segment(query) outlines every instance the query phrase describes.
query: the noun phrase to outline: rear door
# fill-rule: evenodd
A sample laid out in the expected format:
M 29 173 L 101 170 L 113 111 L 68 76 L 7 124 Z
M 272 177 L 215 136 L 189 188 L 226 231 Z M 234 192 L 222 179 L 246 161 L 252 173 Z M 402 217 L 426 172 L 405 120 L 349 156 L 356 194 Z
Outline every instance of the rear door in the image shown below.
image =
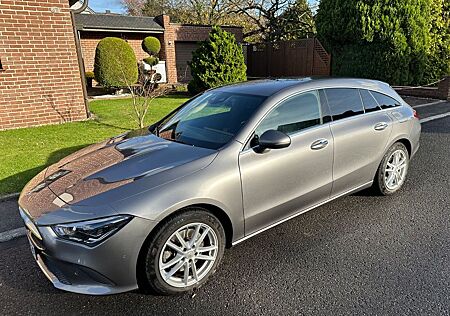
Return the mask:
M 367 90 L 347 88 L 324 89 L 333 120 L 330 126 L 334 140 L 333 185 L 332 196 L 336 196 L 366 184 L 373 180 L 378 166 L 385 151 L 392 128 L 392 120 L 386 111 L 382 110 L 375 99 Z
M 277 130 L 288 134 L 291 138 L 291 143 L 289 147 L 281 149 L 273 149 L 260 153 L 254 150 L 251 146 L 240 153 L 239 158 L 243 196 L 246 235 L 253 233 L 313 205 L 329 198 L 331 191 L 332 181 L 333 141 L 328 121 L 324 120 L 317 91 L 312 91 L 295 95 L 283 101 L 269 112 L 256 129 L 255 135 L 259 136 L 268 130 Z

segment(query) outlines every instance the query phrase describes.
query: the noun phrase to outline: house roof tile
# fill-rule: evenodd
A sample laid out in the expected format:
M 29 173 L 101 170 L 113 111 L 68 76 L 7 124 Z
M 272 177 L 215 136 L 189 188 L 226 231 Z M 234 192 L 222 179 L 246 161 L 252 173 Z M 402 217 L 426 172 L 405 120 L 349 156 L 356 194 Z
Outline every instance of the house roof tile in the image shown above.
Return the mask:
M 75 14 L 75 22 L 77 30 L 104 30 L 133 32 L 143 32 L 154 31 L 163 32 L 164 28 L 156 22 L 154 17 L 145 17 L 127 16 L 115 14 Z

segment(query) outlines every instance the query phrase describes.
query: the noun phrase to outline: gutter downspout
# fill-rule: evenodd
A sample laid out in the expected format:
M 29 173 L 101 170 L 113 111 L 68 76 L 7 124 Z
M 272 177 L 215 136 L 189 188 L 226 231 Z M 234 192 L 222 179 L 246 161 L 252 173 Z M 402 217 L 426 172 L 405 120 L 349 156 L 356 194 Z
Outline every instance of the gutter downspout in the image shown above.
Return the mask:
M 88 119 L 90 116 L 90 112 L 88 106 L 89 102 L 88 101 L 88 96 L 86 84 L 86 78 L 84 62 L 82 55 L 81 45 L 80 40 L 79 34 L 76 28 L 75 22 L 75 18 L 74 14 L 79 13 L 85 10 L 88 6 L 88 0 L 84 0 L 80 8 L 74 10 L 70 10 L 70 12 L 72 23 L 73 31 L 75 39 L 75 44 L 77 52 L 77 55 L 80 73 L 83 93 L 85 106 L 86 116 Z

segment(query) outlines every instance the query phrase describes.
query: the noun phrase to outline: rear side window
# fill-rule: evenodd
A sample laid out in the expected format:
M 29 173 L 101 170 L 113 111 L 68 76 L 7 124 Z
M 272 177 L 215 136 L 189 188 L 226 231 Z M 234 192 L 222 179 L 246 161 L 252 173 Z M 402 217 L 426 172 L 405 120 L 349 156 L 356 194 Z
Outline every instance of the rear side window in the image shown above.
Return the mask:
M 284 101 L 271 111 L 263 120 L 255 132 L 256 136 L 261 136 L 266 131 L 271 129 L 280 131 L 287 134 L 292 134 L 304 129 L 321 124 L 321 117 L 319 99 L 316 91 L 313 91 L 300 94 L 292 97 Z
M 382 108 L 380 107 L 379 107 L 378 103 L 372 95 L 368 90 L 360 89 L 360 92 L 363 103 L 365 110 L 366 114 L 367 113 L 379 110 Z
M 326 94 L 332 117 L 334 121 L 364 113 L 364 110 L 361 98 L 358 89 L 344 88 L 335 88 L 331 89 L 325 89 Z
M 377 101 L 382 109 L 386 109 L 400 106 L 400 102 L 390 97 L 378 92 L 371 91 L 371 93 Z

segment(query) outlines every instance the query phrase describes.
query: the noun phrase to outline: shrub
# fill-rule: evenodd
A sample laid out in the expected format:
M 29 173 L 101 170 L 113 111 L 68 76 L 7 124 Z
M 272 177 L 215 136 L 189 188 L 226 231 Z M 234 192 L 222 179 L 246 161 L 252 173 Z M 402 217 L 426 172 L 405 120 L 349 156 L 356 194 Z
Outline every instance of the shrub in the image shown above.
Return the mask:
M 246 81 L 246 67 L 241 45 L 238 44 L 233 34 L 222 30 L 220 27 L 214 26 L 207 40 L 201 43 L 199 48 L 193 52 L 193 57 L 190 65 L 191 69 L 192 79 L 188 86 L 189 92 L 193 93 L 197 93 L 207 89 L 225 84 Z
M 450 59 L 449 27 L 445 23 L 445 14 L 444 0 L 395 0 L 391 1 L 379 0 L 366 1 L 360 0 L 321 0 L 316 19 L 317 31 L 320 39 L 333 56 L 333 75 L 374 78 L 386 81 L 392 84 L 421 84 L 436 80 L 448 72 Z
M 95 79 L 95 75 L 93 71 L 87 71 L 89 72 L 85 72 L 86 79 Z
M 138 79 L 138 67 L 136 57 L 134 52 L 130 45 L 125 41 L 119 38 L 112 37 L 108 37 L 101 40 L 96 47 L 94 70 L 95 78 L 102 86 L 109 88 L 117 88 L 127 86 L 136 83 Z
M 159 58 L 154 56 L 151 56 L 144 58 L 143 61 L 152 67 L 157 65 L 159 62 Z
M 147 53 L 152 56 L 154 55 L 158 55 L 160 51 L 161 47 L 160 41 L 155 37 L 149 36 L 143 40 L 141 45 L 143 50 Z

